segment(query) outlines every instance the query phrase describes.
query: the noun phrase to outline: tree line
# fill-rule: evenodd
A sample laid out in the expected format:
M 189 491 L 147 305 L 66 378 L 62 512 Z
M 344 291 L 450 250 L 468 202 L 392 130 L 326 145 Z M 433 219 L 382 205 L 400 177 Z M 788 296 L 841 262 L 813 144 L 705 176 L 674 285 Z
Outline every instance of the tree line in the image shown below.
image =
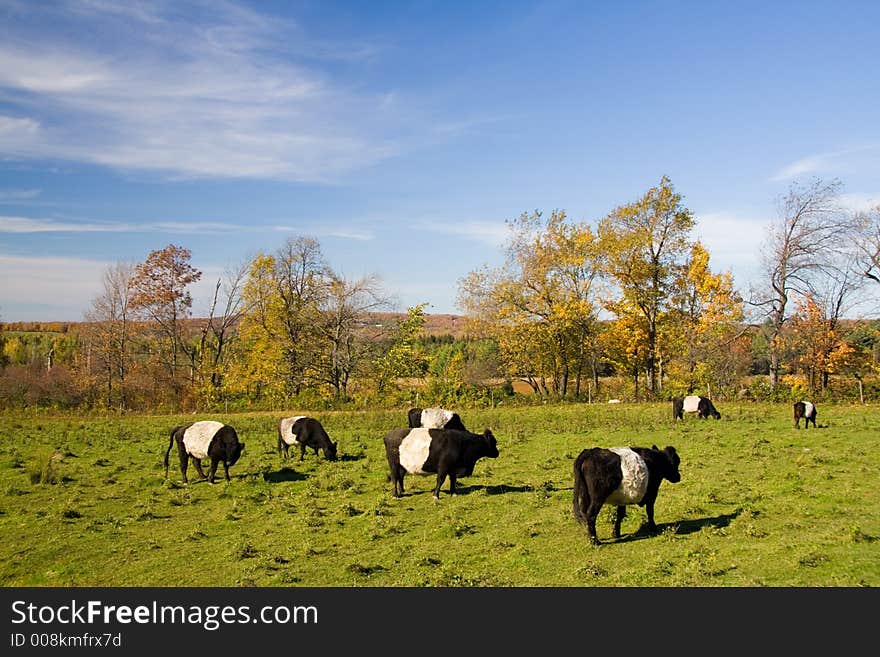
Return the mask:
M 613 395 L 639 400 L 665 399 L 680 393 L 779 398 L 800 394 L 828 397 L 834 376 L 856 382 L 861 400 L 876 374 L 879 335 L 875 321 L 847 316 L 880 280 L 880 206 L 856 214 L 842 208 L 840 181 L 794 183 L 778 201 L 776 218 L 769 224 L 761 255 L 761 276 L 748 290 L 737 288 L 732 273 L 712 271 L 708 248 L 693 236 L 696 220 L 668 178 L 595 222 L 569 220 L 564 210 L 525 213 L 509 222 L 502 266 L 477 268 L 459 281 L 458 300 L 467 329 L 466 338 L 441 340 L 424 336 L 425 303 L 410 308 L 396 322 L 376 323 L 376 314 L 391 309 L 393 300 L 375 274 L 353 279 L 334 272 L 315 238 L 293 235 L 272 253 L 259 253 L 217 279 L 207 317 L 193 318 L 190 286 L 201 279 L 187 248 L 176 244 L 151 252 L 142 263 L 117 263 L 105 270 L 100 291 L 76 328 L 35 340 L 7 325 L 2 333 L 0 403 L 10 406 L 31 403 L 126 409 L 277 405 L 293 399 L 333 405 L 358 399 L 389 403 L 411 401 L 419 394 L 438 402 L 509 396 L 520 381 L 538 397 L 597 400 Z

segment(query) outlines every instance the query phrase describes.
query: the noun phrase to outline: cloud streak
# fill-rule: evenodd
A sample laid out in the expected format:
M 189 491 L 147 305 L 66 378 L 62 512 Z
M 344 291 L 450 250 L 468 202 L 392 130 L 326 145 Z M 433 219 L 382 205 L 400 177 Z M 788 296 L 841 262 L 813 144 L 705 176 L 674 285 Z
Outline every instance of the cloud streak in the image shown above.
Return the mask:
M 852 165 L 854 161 L 858 161 L 860 167 L 872 167 L 880 173 L 880 145 L 870 144 L 864 146 L 823 153 L 814 154 L 799 159 L 781 168 L 770 178 L 770 182 L 790 181 L 808 174 L 817 174 L 841 171 Z
M 302 43 L 307 39 L 296 25 L 278 24 L 234 3 L 179 3 L 125 6 L 91 0 L 52 5 L 54 12 L 39 4 L 27 5 L 27 11 L 43 15 L 13 18 L 0 28 L 0 101 L 6 106 L 0 118 L 0 154 L 9 157 L 59 159 L 98 164 L 125 170 L 153 171 L 164 176 L 258 178 L 321 182 L 396 155 L 401 147 L 394 139 L 395 103 L 385 94 L 358 93 L 336 81 L 319 62 L 297 63 L 289 42 Z M 332 60 L 332 48 L 324 44 L 322 53 Z M 36 22 L 44 23 L 39 33 L 31 27 Z M 186 11 L 186 21 L 177 17 Z
M 494 248 L 500 248 L 509 236 L 509 229 L 503 221 L 496 222 L 490 221 L 426 221 L 418 223 L 416 227 L 427 232 L 432 232 L 455 236 L 469 240 L 481 242 Z

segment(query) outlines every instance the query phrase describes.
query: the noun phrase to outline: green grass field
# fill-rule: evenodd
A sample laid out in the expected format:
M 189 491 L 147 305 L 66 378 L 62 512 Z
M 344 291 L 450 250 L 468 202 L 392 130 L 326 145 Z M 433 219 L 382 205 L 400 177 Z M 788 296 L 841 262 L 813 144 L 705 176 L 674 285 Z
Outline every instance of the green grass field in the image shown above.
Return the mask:
M 790 405 L 718 404 L 721 421 L 688 418 L 674 425 L 669 404 L 613 405 L 572 404 L 460 412 L 471 431 L 491 427 L 498 440 L 500 458 L 479 460 L 472 477 L 461 479 L 459 496 L 449 497 L 447 481 L 438 502 L 432 499 L 433 477 L 406 476 L 407 495 L 393 499 L 382 438 L 389 429 L 406 425 L 406 410 L 314 413 L 339 445 L 340 461 L 329 462 L 311 452 L 283 463 L 276 452 L 276 420 L 304 410 L 232 415 L 103 417 L 11 414 L 0 416 L 0 583 L 4 586 L 379 586 L 456 586 L 843 587 L 880 585 L 880 407 L 819 406 L 819 430 L 793 429 Z M 597 524 L 602 546 L 592 547 L 572 514 L 572 464 L 585 446 L 674 445 L 682 457 L 680 484 L 662 483 L 656 506 L 657 536 L 639 531 L 646 515 L 641 507 L 630 507 L 619 541 L 610 540 L 612 508 L 604 509 Z M 225 483 L 220 466 L 218 484 L 200 483 L 190 467 L 190 485 L 182 486 L 175 447 L 166 481 L 163 460 L 172 425 L 197 419 L 216 419 L 234 425 L 247 448 Z

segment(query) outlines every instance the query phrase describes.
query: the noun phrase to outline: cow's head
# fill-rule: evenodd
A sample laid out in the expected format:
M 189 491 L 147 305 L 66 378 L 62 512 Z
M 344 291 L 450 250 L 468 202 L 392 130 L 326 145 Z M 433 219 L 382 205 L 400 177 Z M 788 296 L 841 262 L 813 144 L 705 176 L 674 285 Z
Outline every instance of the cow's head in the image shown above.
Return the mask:
M 651 447 L 663 457 L 659 460 L 662 465 L 662 470 L 661 475 L 672 483 L 676 483 L 680 481 L 680 471 L 679 473 L 680 458 L 675 448 L 670 445 L 661 450 L 655 445 Z
M 231 467 L 233 465 L 238 461 L 245 446 L 245 442 L 238 442 L 237 439 L 234 441 L 229 441 L 225 444 L 226 454 L 226 464 Z
M 337 442 L 329 442 L 328 446 L 324 448 L 324 454 L 326 459 L 333 461 L 337 460 L 338 457 L 337 452 Z
M 486 428 L 483 434 L 483 437 L 486 443 L 487 447 L 487 451 L 486 456 L 490 458 L 497 458 L 499 454 L 497 447 L 496 439 L 490 429 Z

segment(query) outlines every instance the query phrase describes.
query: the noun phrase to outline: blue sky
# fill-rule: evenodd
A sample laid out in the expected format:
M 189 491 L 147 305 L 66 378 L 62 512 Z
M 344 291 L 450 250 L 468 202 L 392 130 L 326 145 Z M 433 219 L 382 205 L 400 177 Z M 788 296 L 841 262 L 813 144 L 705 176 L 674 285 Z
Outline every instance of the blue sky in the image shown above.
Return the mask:
M 776 215 L 776 199 L 795 180 L 840 178 L 847 206 L 855 210 L 880 203 L 880 3 L 874 2 L 236 2 L 222 0 L 149 2 L 0 0 L 0 321 L 81 320 L 110 264 L 141 260 L 172 242 L 190 248 L 193 265 L 205 272 L 195 292 L 194 314 L 207 310 L 208 292 L 222 271 L 260 252 L 274 252 L 290 235 L 314 235 L 331 267 L 351 277 L 377 273 L 400 309 L 426 301 L 429 312 L 454 313 L 458 279 L 477 267 L 500 264 L 506 221 L 524 212 L 563 210 L 574 220 L 596 221 L 616 206 L 635 200 L 667 174 L 697 218 L 696 234 L 709 246 L 715 271 L 730 270 L 741 288 L 755 277 L 765 227 Z

